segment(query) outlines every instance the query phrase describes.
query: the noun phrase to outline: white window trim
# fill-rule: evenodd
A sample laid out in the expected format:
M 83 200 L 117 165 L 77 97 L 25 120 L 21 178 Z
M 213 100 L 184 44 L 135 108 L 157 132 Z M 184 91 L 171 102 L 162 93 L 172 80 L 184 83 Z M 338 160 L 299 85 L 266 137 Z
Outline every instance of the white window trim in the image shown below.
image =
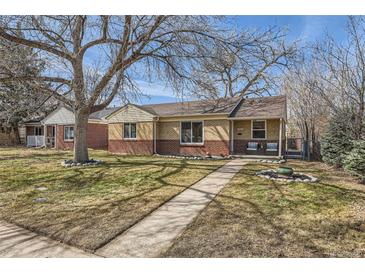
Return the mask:
M 39 131 L 42 132 L 42 126 L 34 126 L 34 136 L 38 136 L 43 136 L 43 134 L 39 134 L 39 135 L 37 133 L 37 129 L 41 130 Z
M 73 139 L 66 139 L 65 136 L 66 128 L 73 128 L 74 133 L 75 135 L 75 127 L 73 126 L 64 126 L 63 136 L 63 140 L 66 141 L 74 141 L 74 137 Z
M 123 125 L 123 130 L 122 128 L 123 132 L 122 131 L 123 136 L 122 134 L 124 140 L 137 140 L 137 123 L 135 122 L 124 122 Z M 125 124 L 135 124 L 136 126 L 136 137 L 132 138 L 130 137 L 126 137 L 124 136 L 124 132 Z M 129 132 L 131 136 L 131 131 L 132 130 L 129 130 L 130 132 Z
M 267 120 L 261 120 L 255 119 L 255 120 L 251 120 L 251 139 L 254 140 L 266 140 L 267 138 Z M 253 135 L 253 123 L 254 121 L 256 122 L 260 122 L 264 121 L 265 123 L 265 129 L 254 129 L 260 131 L 265 131 L 265 138 L 254 138 Z
M 204 121 L 202 120 L 189 120 L 185 121 L 180 121 L 180 132 L 179 137 L 180 145 L 204 145 L 205 136 L 204 135 Z M 182 142 L 181 133 L 182 135 L 182 123 L 186 123 L 184 122 L 190 122 L 192 124 L 194 122 L 201 122 L 202 124 L 202 142 Z M 191 138 L 192 136 L 192 125 L 191 127 Z

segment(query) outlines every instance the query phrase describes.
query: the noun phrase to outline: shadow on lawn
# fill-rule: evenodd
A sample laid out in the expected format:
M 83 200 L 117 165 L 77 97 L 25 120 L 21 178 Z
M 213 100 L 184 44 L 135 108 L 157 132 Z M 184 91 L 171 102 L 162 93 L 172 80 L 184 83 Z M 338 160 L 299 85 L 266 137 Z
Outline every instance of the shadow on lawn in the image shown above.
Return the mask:
M 112 169 L 127 168 L 131 167 L 135 168 L 142 167 L 147 169 L 153 166 L 159 169 L 148 171 L 146 179 L 155 182 L 148 187 L 142 188 L 131 195 L 126 195 L 114 196 L 109 200 L 105 200 L 98 198 L 91 200 L 83 205 L 62 206 L 62 204 L 48 207 L 46 202 L 43 206 L 47 209 L 41 214 L 33 214 L 33 209 L 29 206 L 20 212 L 16 212 L 11 218 L 12 222 L 32 216 L 32 223 L 27 228 L 37 232 L 51 237 L 69 244 L 85 248 L 85 246 L 79 241 L 92 241 L 87 245 L 87 249 L 94 250 L 101 247 L 139 221 L 168 200 L 172 198 L 171 196 L 161 197 L 161 190 L 167 187 L 177 188 L 175 190 L 165 192 L 170 193 L 174 196 L 182 191 L 186 188 L 195 183 L 195 181 L 187 183 L 172 182 L 167 179 L 173 176 L 178 177 L 186 168 L 190 168 L 202 170 L 212 170 L 216 169 L 221 165 L 200 165 L 188 163 L 185 159 L 178 161 L 163 161 L 158 159 L 149 161 L 135 161 L 133 162 L 117 158 L 115 162 L 107 162 L 102 165 L 93 167 L 65 169 L 53 171 L 47 178 L 42 178 L 38 184 L 55 181 L 57 183 L 56 177 L 65 171 L 72 174 L 63 174 L 62 178 L 63 182 L 61 191 L 77 190 L 90 184 L 91 185 L 103 180 L 103 186 L 110 190 L 116 182 L 114 181 L 105 180 L 108 171 Z M 109 229 L 104 225 L 108 224 L 121 223 L 124 217 L 128 219 L 117 229 L 113 229 L 101 237 L 98 241 L 94 242 L 90 239 L 85 239 L 80 233 L 84 235 L 89 235 L 96 230 Z M 143 212 L 131 217 L 129 216 L 130 212 L 124 212 L 128 209 L 138 208 L 139 204 L 144 207 Z M 103 211 L 109 220 L 105 223 Z M 95 171 L 90 174 L 86 173 L 91 169 Z M 91 196 L 93 192 L 85 192 Z M 159 194 L 152 194 L 157 191 Z M 93 221 L 89 221 L 90 217 Z M 152 206 L 145 206 L 149 204 Z
M 288 247 L 300 246 L 299 250 L 305 250 L 309 256 L 318 257 L 332 257 L 331 251 L 321 244 L 321 240 L 330 243 L 344 237 L 351 230 L 357 230 L 361 222 L 350 219 L 333 219 L 329 222 L 315 219 L 300 219 L 310 215 L 321 214 L 323 210 L 329 209 L 337 205 L 334 201 L 338 201 L 342 205 L 349 205 L 353 202 L 365 199 L 365 192 L 327 184 L 323 182 L 314 184 L 278 182 L 255 177 L 255 172 L 260 168 L 249 168 L 245 166 L 241 173 L 245 181 L 234 181 L 212 201 L 210 207 L 216 209 L 211 217 L 208 212 L 207 218 L 213 218 L 219 220 L 217 226 L 220 222 L 224 224 L 244 222 L 242 225 L 248 229 L 253 229 L 270 243 L 266 248 L 273 247 L 272 251 L 260 250 L 270 257 L 291 257 L 295 256 L 288 251 Z M 298 225 L 294 219 L 288 224 L 284 218 L 294 218 L 298 215 Z M 304 192 L 312 192 L 313 196 L 300 195 L 301 186 Z M 258 195 L 251 196 L 250 187 Z M 299 225 L 303 220 L 304 228 Z M 338 254 L 345 254 L 349 251 L 345 251 Z M 261 252 L 257 248 L 254 253 Z M 203 224 L 208 221 L 203 219 Z M 247 189 L 238 190 L 242 187 Z M 299 185 L 299 189 L 294 188 Z M 244 193 L 244 197 L 239 197 Z M 212 194 L 203 192 L 207 195 Z M 293 226 L 290 225 L 293 220 Z

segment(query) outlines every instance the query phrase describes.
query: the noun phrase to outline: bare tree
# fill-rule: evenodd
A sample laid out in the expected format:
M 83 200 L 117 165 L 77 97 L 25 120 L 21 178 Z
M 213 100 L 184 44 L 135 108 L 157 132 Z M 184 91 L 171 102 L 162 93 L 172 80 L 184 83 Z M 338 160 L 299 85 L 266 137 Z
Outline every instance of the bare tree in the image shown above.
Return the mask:
M 325 42 L 315 46 L 315 55 L 317 62 L 320 66 L 318 75 L 321 80 L 316 85 L 319 92 L 334 112 L 347 108 L 352 110 L 356 118 L 354 129 L 355 139 L 359 139 L 364 138 L 365 132 L 364 126 L 365 116 L 365 17 L 356 17 L 350 16 L 348 20 L 347 30 L 348 38 L 345 43 L 336 43 L 333 38 L 328 37 Z
M 295 66 L 285 75 L 282 87 L 282 92 L 287 95 L 288 105 L 288 117 L 290 123 L 298 128 L 302 138 L 306 141 L 308 155 L 311 154 L 316 159 L 320 159 L 319 142 L 320 138 L 324 132 L 330 111 L 330 109 L 325 99 L 321 95 L 318 89 L 318 85 L 320 81 L 316 67 L 317 67 L 311 58 L 303 60 Z
M 0 76 L 2 82 L 17 80 L 27 81 L 37 90 L 48 93 L 75 110 L 75 127 L 74 160 L 78 162 L 84 162 L 88 160 L 88 153 L 86 139 L 89 114 L 103 109 L 110 104 L 116 95 L 127 92 L 128 88 L 136 86 L 134 80 L 132 71 L 149 76 L 153 74 L 168 80 L 177 91 L 182 90 L 191 78 L 192 68 L 202 59 L 209 55 L 211 47 L 219 47 L 228 50 L 232 45 L 214 27 L 214 18 L 208 17 L 176 16 L 3 16 L 0 20 L 0 37 L 11 42 L 38 50 L 38 54 L 47 61 L 48 67 L 44 74 L 34 77 L 27 74 L 20 74 L 15 71 L 10 74 Z
M 285 41 L 285 34 L 283 30 L 272 28 L 263 32 L 244 29 L 240 31 L 231 38 L 236 47 L 233 52 L 231 49 L 216 47 L 212 49 L 212 57 L 204 59 L 202 66 L 197 68 L 194 72 L 195 76 L 196 92 L 199 96 L 218 97 L 222 96 L 222 90 L 224 97 L 244 96 L 253 95 L 259 96 L 265 93 L 269 95 L 273 92 L 278 85 L 281 78 L 280 72 L 290 65 L 294 59 L 296 51 L 296 43 L 288 45 Z
M 49 95 L 33 90 L 29 84 L 21 81 L 4 82 L 0 82 L 0 124 L 9 135 L 12 131 L 15 136 L 15 142 L 19 143 L 20 141 L 18 129 L 19 123 L 23 122 L 27 119 L 34 118 L 37 114 L 40 115 L 51 106 L 52 99 Z M 0 74 L 7 74 L 7 72 L 16 71 L 35 77 L 39 75 L 43 68 L 43 63 L 32 49 L 21 45 L 15 45 L 14 43 L 0 39 Z

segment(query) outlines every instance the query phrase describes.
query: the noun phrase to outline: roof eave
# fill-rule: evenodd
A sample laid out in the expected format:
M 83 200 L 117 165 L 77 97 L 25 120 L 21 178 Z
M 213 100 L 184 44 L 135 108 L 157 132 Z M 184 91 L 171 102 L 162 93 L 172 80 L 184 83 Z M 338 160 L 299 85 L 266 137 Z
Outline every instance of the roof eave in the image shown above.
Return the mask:
M 282 119 L 286 120 L 285 117 L 281 116 L 254 116 L 250 117 L 230 117 L 227 119 L 232 120 L 251 120 L 266 119 L 266 120 L 273 119 Z

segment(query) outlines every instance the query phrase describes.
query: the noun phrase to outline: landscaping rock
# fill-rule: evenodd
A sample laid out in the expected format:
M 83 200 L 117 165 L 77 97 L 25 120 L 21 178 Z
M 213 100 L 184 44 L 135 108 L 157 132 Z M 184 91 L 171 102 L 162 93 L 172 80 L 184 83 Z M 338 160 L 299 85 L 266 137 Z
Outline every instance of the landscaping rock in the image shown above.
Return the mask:
M 40 203 L 46 202 L 47 200 L 47 198 L 39 197 L 41 198 L 37 198 L 33 201 Z
M 289 176 L 284 176 L 279 174 L 274 170 L 270 169 L 272 170 L 264 170 L 256 172 L 257 176 L 272 180 L 275 180 L 289 182 L 300 182 L 313 183 L 318 181 L 318 179 L 312 176 L 300 173 L 294 173 L 293 175 Z
M 79 167 L 84 166 L 88 166 L 102 164 L 102 161 L 100 160 L 96 160 L 92 159 L 87 162 L 83 163 L 77 163 L 72 160 L 63 160 L 65 161 L 61 162 L 61 165 L 67 168 L 69 167 L 73 167 L 77 166 Z
M 47 190 L 47 188 L 42 186 L 40 187 L 36 187 L 35 189 L 39 191 L 43 191 Z

